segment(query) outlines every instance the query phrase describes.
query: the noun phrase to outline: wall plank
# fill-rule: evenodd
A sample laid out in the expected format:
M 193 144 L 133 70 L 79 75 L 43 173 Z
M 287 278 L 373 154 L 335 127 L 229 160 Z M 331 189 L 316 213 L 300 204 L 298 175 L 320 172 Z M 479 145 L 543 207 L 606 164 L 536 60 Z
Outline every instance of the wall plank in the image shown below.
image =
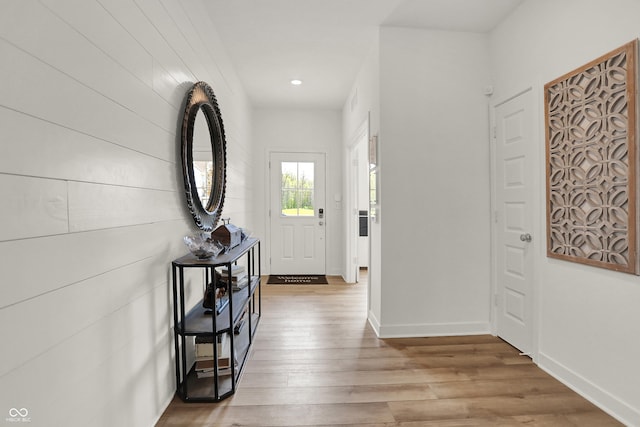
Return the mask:
M 162 284 L 117 310 L 17 368 L 2 377 L 4 383 L 13 386 L 0 388 L 0 401 L 28 408 L 34 425 L 97 426 L 110 426 L 111 415 L 105 412 L 114 404 L 129 415 L 133 409 L 127 397 L 140 396 L 136 400 L 152 400 L 153 406 L 149 408 L 137 408 L 148 417 L 152 417 L 162 411 L 166 400 L 166 390 L 159 395 L 155 388 L 159 391 L 172 387 L 170 378 L 173 373 L 169 357 L 172 340 L 169 325 L 164 322 L 167 308 L 166 289 Z M 114 425 L 153 425 L 151 420 L 132 424 L 126 423 Z
M 153 287 L 166 281 L 166 266 L 157 266 L 157 260 L 151 257 L 61 288 L 57 290 L 9 307 L 0 311 L 0 328 L 3 337 L 13 344 L 10 350 L 0 354 L 0 376 L 28 361 L 124 306 L 130 302 L 150 291 Z M 22 325 L 19 329 L 12 327 L 16 324 Z M 46 318 L 46 322 L 38 321 Z
M 175 133 L 171 133 L 143 120 L 135 113 L 117 104 L 81 83 L 58 71 L 5 41 L 0 40 L 0 54 L 4 59 L 5 66 L 0 68 L 0 80 L 17 83 L 0 85 L 0 105 L 23 112 L 96 137 L 166 160 L 175 160 Z
M 208 63 L 215 64 L 216 70 L 220 73 L 221 79 L 212 81 L 216 84 L 217 97 L 221 107 L 234 109 L 223 114 L 225 119 L 229 121 L 228 129 L 242 141 L 250 144 L 250 140 L 241 133 L 250 129 L 244 122 L 247 116 L 243 111 L 250 107 L 247 100 L 241 92 L 241 85 L 233 64 L 226 57 L 226 49 L 217 35 L 215 29 L 210 23 L 208 16 L 209 12 L 202 1 L 189 3 L 179 2 L 189 17 L 193 28 L 202 43 L 196 49 Z M 219 60 L 224 56 L 225 60 Z
M 6 240 L 64 233 L 68 232 L 67 201 L 67 184 L 63 181 L 0 174 L 0 219 L 0 241 Z M 23 214 L 18 216 L 12 214 L 19 211 Z
M 196 13 L 191 17 L 187 15 L 186 11 L 191 8 L 191 4 L 180 2 L 161 0 L 153 0 L 161 3 L 166 10 L 168 15 L 174 21 L 187 23 L 193 30 L 183 33 L 185 45 L 175 46 L 176 50 L 181 55 L 188 55 L 187 59 L 190 63 L 201 64 L 193 73 L 201 80 L 215 83 L 217 90 L 217 96 L 224 96 L 231 91 L 229 84 L 224 78 L 220 71 L 219 66 L 215 58 L 207 48 L 206 41 L 201 36 L 201 32 L 208 28 L 207 24 L 199 25 L 196 22 L 199 15 Z M 205 63 L 215 64 L 215 67 L 204 67 Z M 217 39 L 213 37 L 211 40 Z
M 0 126 L 6 142 L 0 145 L 0 170 L 8 173 L 68 180 L 81 181 L 176 191 L 179 185 L 178 165 L 104 140 L 9 109 L 0 107 Z
M 24 14 L 30 17 L 32 25 L 25 27 L 19 26 L 15 29 L 6 21 L 10 20 L 12 15 L 3 15 L 4 19 L 0 23 L 0 28 L 5 28 L 0 33 L 16 46 L 77 81 L 141 116 L 150 122 L 166 131 L 174 132 L 174 124 L 171 118 L 175 116 L 175 107 L 163 101 L 159 100 L 159 96 L 152 91 L 148 90 L 149 86 L 97 47 L 87 35 L 82 34 L 42 5 L 29 1 L 13 3 L 16 9 L 13 13 Z M 103 10 L 97 3 L 89 1 L 79 11 L 67 2 L 61 3 L 67 6 L 58 14 L 71 23 L 84 22 L 83 26 L 87 26 L 90 21 L 83 21 L 79 13 L 85 12 L 92 4 L 94 10 L 98 9 Z M 148 60 L 145 69 L 136 71 L 152 75 L 152 63 L 149 55 L 139 51 Z M 124 32 L 119 30 L 114 41 L 138 46 L 130 36 L 126 41 L 117 39 L 117 35 Z M 100 22 L 114 22 L 107 13 Z M 34 27 L 47 29 L 47 31 L 33 31 Z M 82 52 L 82 58 L 78 58 L 78 52 Z
M 175 16 L 169 13 L 167 6 L 159 0 L 135 0 L 137 5 L 147 18 L 153 25 L 163 36 L 167 43 L 180 59 L 182 63 L 186 65 L 186 69 L 199 80 L 204 79 L 207 73 L 206 68 L 202 64 L 200 56 L 194 51 L 192 46 L 186 40 L 185 35 L 191 27 L 189 22 L 183 16 Z
M 181 198 L 177 192 L 173 192 L 77 182 L 69 182 L 69 219 L 70 231 L 74 232 L 166 221 L 176 220 L 182 217 Z
M 150 88 L 152 84 L 152 56 L 100 3 L 94 0 L 67 0 L 63 2 L 48 0 L 40 1 L 54 14 L 58 16 L 66 22 L 80 34 L 88 39 L 118 64 L 134 75 Z M 121 48 L 127 46 L 126 50 Z
M 169 263 L 172 253 L 177 255 L 185 251 L 182 238 L 188 231 L 187 225 L 181 221 L 175 221 L 111 229 L 106 229 L 82 233 L 75 233 L 29 239 L 0 242 L 0 271 L 9 272 L 11 286 L 0 286 L 0 309 L 60 288 L 147 258 L 153 256 L 164 256 Z M 32 268 L 36 260 L 38 265 L 37 269 Z
M 148 18 L 134 1 L 126 0 L 97 0 L 126 30 L 130 34 L 151 54 L 154 64 L 154 87 L 157 91 L 156 81 L 157 83 L 156 69 L 161 68 L 165 71 L 168 80 L 173 80 L 169 84 L 174 85 L 172 92 L 168 83 L 165 91 L 158 92 L 173 105 L 179 105 L 185 92 L 183 83 L 191 83 L 196 80 L 194 76 L 187 68 L 179 56 L 168 44 L 166 39 Z

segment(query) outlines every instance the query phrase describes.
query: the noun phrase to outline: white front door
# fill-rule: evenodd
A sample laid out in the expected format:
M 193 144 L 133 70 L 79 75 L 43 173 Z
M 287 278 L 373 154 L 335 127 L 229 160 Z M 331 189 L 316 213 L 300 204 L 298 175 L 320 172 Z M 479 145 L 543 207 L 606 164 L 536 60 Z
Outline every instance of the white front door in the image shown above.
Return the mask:
M 321 153 L 270 153 L 270 229 L 271 233 L 270 254 L 270 274 L 325 274 L 325 227 L 328 218 L 325 207 L 325 155 Z
M 495 200 L 495 230 L 494 239 L 496 246 L 495 254 L 497 290 L 496 307 L 496 326 L 498 335 L 524 353 L 531 353 L 533 345 L 533 263 L 534 245 L 543 240 L 532 235 L 533 177 L 532 167 L 534 151 L 532 132 L 533 109 L 531 103 L 531 89 L 495 107 L 495 176 L 494 180 Z

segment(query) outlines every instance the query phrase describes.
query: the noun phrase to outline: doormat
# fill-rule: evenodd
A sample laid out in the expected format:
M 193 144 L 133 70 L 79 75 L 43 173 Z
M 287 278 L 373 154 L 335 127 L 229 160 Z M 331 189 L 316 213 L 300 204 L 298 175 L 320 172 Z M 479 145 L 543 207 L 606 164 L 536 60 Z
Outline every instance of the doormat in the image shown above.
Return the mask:
M 309 284 L 313 285 L 318 284 L 328 284 L 328 282 L 325 275 L 270 275 L 268 279 L 267 284 Z

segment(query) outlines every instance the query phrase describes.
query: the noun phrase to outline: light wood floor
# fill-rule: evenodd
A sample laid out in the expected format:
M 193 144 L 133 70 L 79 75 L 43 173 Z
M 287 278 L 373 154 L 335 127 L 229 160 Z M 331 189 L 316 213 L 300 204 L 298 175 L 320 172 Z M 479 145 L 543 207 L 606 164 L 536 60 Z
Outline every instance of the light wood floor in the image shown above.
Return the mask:
M 341 279 L 330 278 L 330 285 L 263 285 L 263 314 L 251 355 L 234 396 L 218 404 L 184 403 L 176 397 L 158 422 L 157 427 L 182 426 L 325 426 L 380 427 L 403 426 L 515 426 L 519 425 L 600 427 L 622 425 L 548 375 L 506 343 L 492 336 L 447 337 L 379 340 L 366 322 L 366 283 L 346 284 Z

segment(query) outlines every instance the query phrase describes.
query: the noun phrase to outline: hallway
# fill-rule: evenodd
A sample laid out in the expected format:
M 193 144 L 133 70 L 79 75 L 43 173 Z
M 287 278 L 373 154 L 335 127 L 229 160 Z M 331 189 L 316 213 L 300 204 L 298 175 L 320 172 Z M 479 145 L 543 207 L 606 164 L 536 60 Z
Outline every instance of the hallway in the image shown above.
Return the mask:
M 263 285 L 263 317 L 259 326 L 250 361 L 246 365 L 235 396 L 219 404 L 186 404 L 175 398 L 156 426 L 357 426 L 362 427 L 421 426 L 507 426 L 522 425 L 567 426 L 614 426 L 620 424 L 544 372 L 506 343 L 492 336 L 378 339 L 366 321 L 366 281 L 348 285 L 338 278 L 329 278 L 329 285 Z

